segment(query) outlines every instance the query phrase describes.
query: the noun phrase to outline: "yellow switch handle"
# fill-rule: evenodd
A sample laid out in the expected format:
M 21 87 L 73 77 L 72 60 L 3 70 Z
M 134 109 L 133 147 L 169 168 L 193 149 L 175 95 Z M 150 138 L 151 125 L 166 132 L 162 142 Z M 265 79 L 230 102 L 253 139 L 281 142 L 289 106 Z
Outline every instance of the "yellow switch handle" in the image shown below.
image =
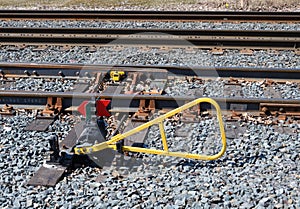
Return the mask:
M 226 138 L 224 126 L 222 119 L 221 109 L 216 101 L 212 99 L 208 98 L 200 98 L 195 100 L 173 110 L 146 123 L 139 126 L 125 133 L 116 135 L 109 140 L 92 146 L 79 147 L 75 147 L 75 154 L 88 154 L 100 151 L 104 149 L 109 148 L 116 150 L 116 142 L 117 142 L 139 132 L 153 125 L 158 124 L 160 130 L 162 141 L 163 146 L 163 150 L 152 149 L 135 147 L 127 146 L 123 146 L 122 149 L 123 151 L 144 153 L 153 154 L 186 158 L 201 160 L 215 160 L 221 157 L 225 153 L 226 149 Z M 169 152 L 163 123 L 164 120 L 181 112 L 194 106 L 204 102 L 212 104 L 215 108 L 217 113 L 217 117 L 219 124 L 221 138 L 222 147 L 218 154 L 212 155 L 203 155 L 181 152 Z

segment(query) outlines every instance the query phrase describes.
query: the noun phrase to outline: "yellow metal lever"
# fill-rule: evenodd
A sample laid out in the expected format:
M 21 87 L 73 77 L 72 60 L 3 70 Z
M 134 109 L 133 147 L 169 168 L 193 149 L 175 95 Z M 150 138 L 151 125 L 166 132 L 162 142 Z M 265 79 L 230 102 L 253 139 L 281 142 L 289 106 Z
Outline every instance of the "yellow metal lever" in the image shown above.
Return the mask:
M 92 146 L 79 147 L 75 147 L 75 154 L 88 154 L 100 151 L 109 148 L 116 150 L 116 142 L 117 142 L 136 133 L 153 125 L 159 124 L 160 133 L 161 133 L 162 142 L 164 150 L 151 149 L 127 146 L 123 146 L 122 149 L 124 151 L 145 153 L 170 156 L 186 158 L 201 160 L 215 160 L 221 157 L 225 153 L 226 149 L 226 138 L 224 126 L 223 124 L 221 110 L 217 102 L 212 99 L 208 98 L 200 98 L 195 100 L 173 110 L 146 123 L 139 126 L 125 133 L 116 135 L 109 140 Z M 222 147 L 219 153 L 212 155 L 203 155 L 187 153 L 179 152 L 169 152 L 163 123 L 164 120 L 172 116 L 196 105 L 201 103 L 206 102 L 212 104 L 215 108 L 217 112 L 217 117 L 219 124 L 221 136 Z

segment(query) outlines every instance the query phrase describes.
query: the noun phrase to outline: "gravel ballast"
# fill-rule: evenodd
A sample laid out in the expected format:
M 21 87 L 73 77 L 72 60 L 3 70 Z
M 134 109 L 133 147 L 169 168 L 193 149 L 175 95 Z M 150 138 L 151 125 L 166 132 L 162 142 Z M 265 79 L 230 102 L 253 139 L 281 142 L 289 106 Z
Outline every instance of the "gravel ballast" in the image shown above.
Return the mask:
M 0 204 L 2 208 L 38 208 L 45 207 L 68 208 L 72 207 L 81 208 L 145 208 L 149 207 L 162 208 L 209 208 L 213 207 L 232 208 L 249 208 L 253 207 L 264 208 L 299 208 L 300 204 L 299 148 L 300 124 L 278 125 L 290 131 L 284 132 L 274 126 L 257 124 L 241 120 L 235 128 L 244 127 L 245 131 L 238 133 L 237 137 L 228 139 L 226 153 L 221 159 L 209 162 L 195 161 L 148 155 L 143 156 L 141 164 L 136 164 L 136 169 L 131 169 L 127 167 L 112 168 L 101 171 L 97 168 L 81 168 L 65 178 L 54 187 L 39 187 L 25 186 L 28 180 L 43 162 L 43 157 L 49 148 L 47 138 L 52 133 L 27 132 L 23 130 L 26 125 L 34 117 L 23 114 L 10 118 L 1 118 L 0 158 L 1 174 Z M 174 151 L 192 149 L 196 152 L 215 153 L 220 146 L 215 124 L 215 118 L 207 117 L 202 119 L 196 124 L 183 124 L 170 120 L 165 123 L 169 146 Z M 153 147 L 157 147 L 159 135 L 156 127 L 152 127 L 149 131 L 146 143 Z M 67 133 L 73 121 L 69 119 L 64 122 L 58 122 L 52 127 L 55 131 Z M 189 130 L 187 138 L 173 134 L 175 129 Z M 94 181 L 99 174 L 103 175 L 103 180 L 99 182 Z M 127 170 L 126 175 L 121 174 Z
M 7 62 L 11 63 L 16 62 L 51 63 L 66 64 L 89 64 L 130 65 L 157 65 L 180 66 L 197 66 L 246 67 L 286 68 L 300 68 L 300 61 L 299 56 L 293 51 L 285 50 L 281 50 L 277 52 L 271 52 L 264 50 L 254 50 L 252 55 L 241 54 L 239 50 L 225 50 L 222 55 L 218 55 L 212 54 L 210 50 L 196 49 L 192 51 L 183 49 L 171 49 L 168 51 L 163 51 L 159 49 L 152 48 L 146 51 L 138 47 L 134 47 L 130 46 L 116 50 L 116 48 L 107 46 L 101 47 L 96 47 L 96 52 L 88 52 L 85 47 L 75 46 L 66 51 L 62 51 L 59 46 L 49 46 L 48 49 L 35 51 L 35 47 L 31 46 L 17 51 L 10 51 L 11 46 L 0 46 L 0 62 Z M 119 40 L 115 43 L 122 45 L 122 40 Z
M 3 90 L 25 91 L 35 91 L 56 92 L 61 92 L 70 91 L 74 89 L 74 87 L 76 80 L 64 79 L 52 78 L 48 79 L 42 78 L 21 78 L 17 79 L 14 79 L 14 81 L 9 81 L 10 85 L 8 85 L 1 89 L 1 85 L 0 85 L 0 89 Z M 1 83 L 0 84 L 6 84 L 7 83 L 9 83 L 5 80 L 0 79 Z
M 272 86 L 267 85 L 265 81 L 258 81 L 254 82 L 246 81 L 242 82 L 238 87 L 241 87 L 240 95 L 236 95 L 236 92 L 232 91 L 230 95 L 226 94 L 225 87 L 228 81 L 220 78 L 208 80 L 197 80 L 193 82 L 189 81 L 190 80 L 179 78 L 181 79 L 169 80 L 165 91 L 169 96 L 183 96 L 181 95 L 193 96 L 197 90 L 198 89 L 203 91 L 203 97 L 231 97 L 254 98 L 269 98 L 296 99 L 300 99 L 300 87 L 298 83 L 294 83 L 288 81 L 284 83 L 274 83 L 270 85 Z M 274 90 L 278 95 L 267 94 L 269 93 L 268 87 Z

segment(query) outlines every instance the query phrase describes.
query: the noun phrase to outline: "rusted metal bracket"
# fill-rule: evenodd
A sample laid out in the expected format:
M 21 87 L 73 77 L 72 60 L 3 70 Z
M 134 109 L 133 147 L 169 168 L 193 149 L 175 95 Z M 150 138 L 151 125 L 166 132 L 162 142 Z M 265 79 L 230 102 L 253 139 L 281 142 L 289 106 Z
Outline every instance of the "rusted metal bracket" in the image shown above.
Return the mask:
M 4 104 L 2 109 L 1 107 L 0 110 L 0 115 L 14 115 L 16 112 L 13 107 L 13 106 L 6 104 Z
M 114 51 L 120 51 L 124 49 L 124 46 L 122 45 L 117 45 L 115 46 L 114 47 Z
M 54 99 L 53 97 L 48 97 L 46 106 L 42 112 L 42 116 L 50 116 L 52 117 L 56 115 L 61 112 L 62 108 L 62 98 L 58 98 Z
M 132 117 L 132 121 L 139 122 L 145 122 L 149 121 L 149 120 L 154 112 L 155 112 L 155 100 L 150 100 L 142 99 L 144 100 L 140 100 L 139 109 Z
M 212 49 L 211 52 L 213 55 L 220 55 L 224 54 L 224 50 L 221 48 L 216 48 L 216 47 Z
M 285 121 L 287 118 L 287 116 L 297 117 L 300 116 L 300 104 L 283 104 L 265 103 L 261 103 L 260 106 L 260 113 L 261 115 L 272 116 L 270 115 L 277 117 L 278 121 L 279 120 Z
M 240 50 L 240 54 L 247 55 L 253 55 L 253 50 L 251 49 L 245 48 Z
M 59 113 L 61 112 L 62 108 L 62 98 L 57 98 L 49 97 L 47 101 L 46 107 L 44 109 L 41 113 L 41 114 L 36 117 L 36 120 L 33 121 L 26 126 L 25 130 L 30 131 L 46 131 L 49 126 L 50 125 L 56 120 Z
M 140 46 L 139 49 L 141 51 L 146 52 L 151 50 L 152 49 L 148 46 Z
M 69 45 L 68 45 L 64 45 L 62 46 L 58 49 L 62 52 L 66 52 L 68 51 L 73 47 Z

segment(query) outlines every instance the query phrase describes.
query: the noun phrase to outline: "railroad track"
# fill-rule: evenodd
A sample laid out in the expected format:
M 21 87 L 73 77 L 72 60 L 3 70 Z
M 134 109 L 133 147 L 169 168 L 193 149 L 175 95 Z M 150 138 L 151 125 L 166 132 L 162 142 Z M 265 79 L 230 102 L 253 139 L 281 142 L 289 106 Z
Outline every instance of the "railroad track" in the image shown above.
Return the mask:
M 149 121 L 153 114 L 161 114 L 205 95 L 217 101 L 222 108 L 227 132 L 227 138 L 236 138 L 242 129 L 231 130 L 231 127 L 238 127 L 238 121 L 257 121 L 257 123 L 270 125 L 299 123 L 300 119 L 299 107 L 300 89 L 299 79 L 294 78 L 287 81 L 282 77 L 272 80 L 258 78 L 250 71 L 240 69 L 244 76 L 249 78 L 229 78 L 223 77 L 224 90 L 216 97 L 207 95 L 206 89 L 220 89 L 221 85 L 213 81 L 212 74 L 199 77 L 191 74 L 191 69 L 175 69 L 169 77 L 167 72 L 172 69 L 113 67 L 115 71 L 126 71 L 127 77 L 120 83 L 111 83 L 111 80 L 105 80 L 108 66 L 91 66 L 84 72 L 78 75 L 81 66 L 63 65 L 36 65 L 25 65 L 7 64 L 2 66 L 1 80 L 8 89 L 15 86 L 19 79 L 29 79 L 21 81 L 25 83 L 40 79 L 39 83 L 45 84 L 55 78 L 57 85 L 68 80 L 78 80 L 79 88 L 74 87 L 72 91 L 56 92 L 53 85 L 49 92 L 32 90 L 28 91 L 0 90 L 0 102 L 3 107 L 0 112 L 3 117 L 13 117 L 18 110 L 37 111 L 36 119 L 27 125 L 24 130 L 31 131 L 45 132 L 57 122 L 61 113 L 68 112 L 75 115 L 82 111 L 81 105 L 88 101 L 110 101 L 110 113 L 119 121 L 111 125 L 115 127 L 111 133 L 113 137 L 117 131 L 126 132 L 138 127 Z M 62 164 L 57 165 L 57 159 L 61 158 L 54 147 L 54 152 L 50 156 L 50 166 L 52 162 L 56 167 L 42 166 L 28 183 L 30 185 L 39 185 L 54 186 L 64 174 L 65 170 L 72 170 L 74 165 L 68 159 L 64 159 Z M 82 121 L 60 142 L 58 150 L 69 153 L 71 148 L 76 145 L 77 138 L 82 139 L 86 136 L 76 135 L 76 130 L 83 134 L 84 125 Z M 262 88 L 264 97 L 256 98 L 249 98 L 241 92 L 245 82 L 258 82 Z M 136 144 L 144 144 L 147 139 L 147 132 L 152 129 L 148 128 L 139 132 L 139 137 L 127 137 L 122 146 L 127 147 Z M 290 85 L 296 88 L 294 98 L 287 99 L 281 97 L 280 93 L 276 92 L 280 85 Z M 190 110 L 181 113 L 180 120 L 186 123 L 199 123 L 199 118 L 195 116 L 195 110 Z M 97 161 L 98 157 L 95 162 L 105 168 L 107 162 L 117 161 L 118 157 L 108 151 L 99 154 L 109 161 L 106 162 Z M 214 117 L 214 113 L 210 111 L 212 107 L 209 103 L 204 102 L 199 107 L 200 115 Z M 186 87 L 187 91 L 183 93 L 178 92 L 180 96 L 172 95 L 176 86 L 181 90 Z M 182 136 L 186 135 L 185 129 L 179 128 L 174 135 Z M 89 139 L 99 141 L 99 135 L 92 134 Z M 269 76 L 276 75 L 276 71 L 269 70 Z M 288 71 L 292 75 L 296 75 L 298 71 Z M 151 90 L 140 90 L 141 86 L 146 89 L 148 85 Z M 191 88 L 187 85 L 198 85 L 198 87 Z M 202 88 L 200 84 L 209 84 Z M 86 164 L 85 160 L 81 159 L 78 163 L 82 161 Z M 97 130 L 91 126 L 90 130 Z M 103 86 L 99 92 L 99 86 Z M 177 75 L 173 74 L 177 70 Z M 126 115 L 131 116 L 126 119 Z M 17 72 L 20 74 L 12 74 Z
M 57 76 L 60 71 L 66 76 L 78 76 L 80 72 L 87 73 L 85 72 L 102 71 L 107 71 L 115 67 L 121 70 L 126 71 L 144 71 L 145 69 L 149 71 L 155 71 L 155 69 L 165 69 L 170 73 L 183 75 L 190 76 L 213 76 L 228 77 L 232 76 L 233 71 L 235 76 L 236 77 L 253 78 L 290 79 L 300 79 L 299 70 L 298 68 L 282 68 L 240 67 L 212 67 L 190 66 L 192 67 L 184 66 L 156 65 L 155 66 L 147 65 L 106 65 L 72 64 L 55 64 L 47 63 L 49 64 L 31 63 L 6 63 L 2 62 L 0 65 L 0 73 L 5 75 L 8 74 L 26 75 L 25 71 L 29 72 L 30 74 L 34 75 L 34 70 L 39 76 L 48 75 Z
M 204 21 L 256 21 L 287 22 L 299 22 L 300 12 L 281 12 L 280 13 L 274 12 L 235 12 L 213 11 L 214 12 L 206 11 L 195 12 L 173 11 L 67 11 L 38 11 L 18 10 L 18 12 L 6 10 L 0 10 L 0 19 L 69 19 L 101 19 L 122 20 L 126 19 L 143 20 L 154 20 L 161 21 L 165 20 Z
M 255 206 L 280 208 L 299 203 L 299 159 L 300 95 L 299 68 L 286 69 L 282 68 L 198 67 L 193 68 L 172 66 L 96 65 L 62 65 L 25 63 L 0 63 L 0 70 L 0 174 L 2 197 L 0 203 L 5 207 L 64 207 L 64 200 L 76 206 L 99 206 L 104 208 L 113 207 L 119 204 L 123 207 L 133 208 L 132 201 L 146 208 L 158 204 L 163 207 L 170 203 L 178 206 L 197 207 L 201 199 L 209 207 L 255 207 Z M 188 160 L 165 158 L 161 156 L 135 155 L 126 151 L 127 146 L 137 145 L 154 149 L 165 149 L 166 144 L 170 147 L 170 151 L 190 151 L 194 153 L 214 154 L 220 147 L 218 129 L 222 130 L 216 126 L 216 116 L 208 102 L 168 118 L 159 125 L 163 125 L 169 142 L 162 145 L 158 144 L 162 131 L 155 126 L 139 131 L 135 137 L 128 136 L 124 142 L 112 146 L 119 152 L 101 152 L 95 155 L 89 155 L 94 164 L 87 161 L 86 156 L 75 155 L 75 148 L 92 145 L 138 127 L 189 101 L 200 97 L 209 97 L 214 99 L 221 105 L 227 140 L 227 151 L 223 157 L 214 162 L 199 162 Z M 260 17 L 254 17 L 252 13 L 245 13 L 249 21 L 270 21 L 269 17 L 285 22 L 297 22 L 300 18 L 287 17 L 292 14 L 282 13 L 282 19 L 266 13 L 260 13 Z M 231 13 L 235 17 L 223 17 L 228 13 L 216 12 L 209 20 L 230 21 L 242 21 L 240 15 Z M 93 106 L 97 102 L 110 109 L 109 116 L 95 118 Z M 120 82 L 113 79 L 115 74 L 110 74 L 111 71 L 119 72 L 124 72 L 127 76 Z M 55 186 L 61 178 L 65 179 L 52 189 L 41 187 L 32 189 L 29 185 Z M 48 16 L 59 18 L 69 13 L 49 12 Z M 273 35 L 282 40 L 277 42 L 289 42 L 293 35 L 284 40 L 284 36 Z M 110 15 L 118 20 L 122 14 L 106 12 L 106 16 Z M 100 163 L 95 158 L 109 160 L 109 167 Z M 37 12 L 29 18 L 42 18 L 41 13 Z M 91 18 L 82 12 L 75 18 Z M 14 39 L 6 38 L 8 44 L 15 45 Z M 298 36 L 294 45 L 288 46 L 297 50 Z M 24 19 L 30 15 L 20 16 L 15 13 L 15 17 Z M 85 117 L 77 116 L 85 108 Z M 44 42 L 44 46 L 36 50 L 44 50 L 48 43 Z M 106 121 L 108 133 L 103 134 Z M 102 169 L 88 167 L 95 164 Z M 25 37 L 19 44 L 25 46 Z M 9 18 L 10 14 L 6 13 L 2 18 Z M 136 18 L 132 14 L 125 19 Z M 22 191 L 18 191 L 17 185 L 21 185 Z M 277 47 L 288 49 L 278 43 Z M 195 19 L 207 18 L 194 16 Z M 50 147 L 50 153 L 44 147 Z M 216 196 L 213 191 L 220 191 Z M 169 17 L 161 17 L 167 21 Z M 268 44 L 273 41 L 269 37 Z
M 15 86 L 14 82 L 20 77 L 24 79 L 35 80 L 43 79 L 40 82 L 44 83 L 50 80 L 56 79 L 55 82 L 71 80 L 73 85 L 72 89 L 65 92 L 54 92 L 50 89 L 46 91 L 29 90 L 25 91 L 18 89 L 18 91 L 8 90 L 1 90 L 0 93 L 1 98 L 0 103 L 5 104 L 20 104 L 41 105 L 46 104 L 47 98 L 51 97 L 56 98 L 64 98 L 63 107 L 67 108 L 73 105 L 77 106 L 85 100 L 89 100 L 93 98 L 109 99 L 114 101 L 119 107 L 123 108 L 130 104 L 137 109 L 140 100 L 155 100 L 158 108 L 165 108 L 170 107 L 174 108 L 203 95 L 213 97 L 216 101 L 227 104 L 223 109 L 228 109 L 232 106 L 239 104 L 244 105 L 244 109 L 258 110 L 261 103 L 284 104 L 284 103 L 295 104 L 299 103 L 299 95 L 287 100 L 281 96 L 280 92 L 276 90 L 276 82 L 285 85 L 287 79 L 299 86 L 299 74 L 297 69 L 270 69 L 248 68 L 213 68 L 209 69 L 205 68 L 191 69 L 184 67 L 171 67 L 151 68 L 143 66 L 101 66 L 63 65 L 51 65 L 43 64 L 39 65 L 23 64 L 2 64 L 1 67 L 2 80 L 9 90 L 10 86 Z M 214 85 L 223 85 L 224 90 L 219 95 L 203 93 L 203 89 L 193 90 L 187 95 L 169 95 L 151 94 L 142 95 L 137 92 L 133 95 L 120 92 L 126 92 L 124 85 L 119 89 L 113 86 L 108 91 L 95 92 L 95 88 L 90 86 L 96 86 L 100 85 L 101 79 L 96 83 L 91 83 L 94 79 L 95 75 L 100 74 L 104 75 L 112 69 L 125 72 L 129 75 L 140 74 L 147 75 L 166 74 L 163 78 L 158 80 L 163 83 L 164 90 L 169 85 L 178 85 L 181 83 L 173 84 L 168 84 L 168 80 L 172 81 L 174 76 L 180 76 L 183 81 L 185 78 L 181 76 L 197 77 L 205 80 L 210 78 L 215 79 L 218 77 L 224 78 L 228 83 L 219 82 L 202 88 L 210 88 Z M 258 79 L 262 86 L 261 91 L 266 91 L 266 93 L 259 93 L 263 96 L 256 98 L 249 98 L 247 95 L 243 96 L 241 84 L 252 80 Z M 262 77 L 267 75 L 267 79 L 275 79 L 275 81 L 271 80 L 265 80 L 266 84 L 264 84 Z M 236 78 L 229 78 L 232 74 L 233 71 Z M 168 78 L 168 73 L 173 77 Z M 32 84 L 36 86 L 41 84 Z M 83 72 L 79 73 L 82 68 Z M 230 80 L 234 80 L 233 84 Z M 271 83 L 275 83 L 273 87 Z
M 64 108 L 72 107 L 72 101 L 77 105 L 86 100 L 90 100 L 94 98 L 105 99 L 109 99 L 114 101 L 114 102 L 119 105 L 115 108 L 122 107 L 126 107 L 132 103 L 133 107 L 137 108 L 140 100 L 153 100 L 157 101 L 157 107 L 162 108 L 174 108 L 179 106 L 177 105 L 181 105 L 188 101 L 191 101 L 197 98 L 196 96 L 167 96 L 145 95 L 130 96 L 122 94 L 104 94 L 82 93 L 71 92 L 69 93 L 65 92 L 61 93 L 45 92 L 33 92 L 11 91 L 0 91 L 1 98 L 0 100 L 0 104 L 7 104 L 34 105 L 43 105 L 47 103 L 47 98 L 51 97 L 64 99 Z M 286 104 L 286 103 L 293 104 L 299 104 L 299 99 L 289 99 L 289 100 L 278 98 L 247 98 L 239 98 L 217 97 L 212 97 L 215 101 L 222 103 L 226 102 L 228 106 L 224 107 L 226 109 L 232 104 L 244 104 L 246 109 L 251 110 L 257 110 L 260 103 Z
M 28 44 L 33 43 L 48 44 L 101 44 L 99 45 L 108 44 L 115 41 L 113 44 L 118 45 L 139 45 L 144 46 L 148 45 L 165 46 L 191 46 L 190 44 L 203 47 L 216 47 L 220 46 L 225 47 L 239 47 L 268 48 L 295 49 L 299 48 L 300 36 L 300 31 L 249 31 L 227 30 L 182 30 L 160 29 L 87 29 L 74 29 L 70 28 L 66 29 L 62 28 L 2 28 L 0 35 L 0 41 L 4 43 L 19 43 Z

